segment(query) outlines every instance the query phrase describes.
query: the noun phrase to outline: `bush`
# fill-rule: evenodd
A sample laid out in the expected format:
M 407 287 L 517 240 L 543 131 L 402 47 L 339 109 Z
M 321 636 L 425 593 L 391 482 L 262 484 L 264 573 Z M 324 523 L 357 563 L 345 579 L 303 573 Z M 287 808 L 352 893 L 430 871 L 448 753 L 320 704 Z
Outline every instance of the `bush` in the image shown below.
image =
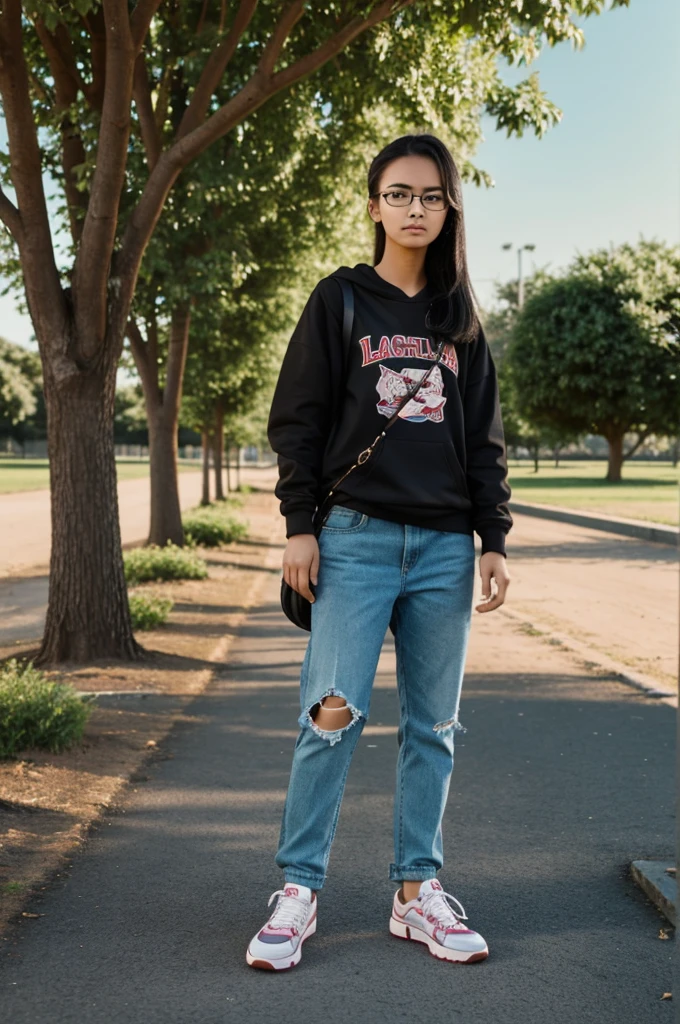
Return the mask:
M 179 579 L 204 579 L 208 574 L 206 562 L 194 551 L 181 548 L 171 544 L 163 548 L 153 545 L 142 548 L 136 548 L 124 553 L 125 578 L 128 583 L 133 586 L 143 582 Z
M 165 623 L 173 606 L 172 600 L 151 594 L 147 595 L 130 593 L 129 598 L 129 603 L 133 630 L 149 630 Z
M 207 547 L 215 547 L 245 538 L 248 534 L 247 526 L 233 516 L 221 505 L 213 505 L 191 510 L 183 521 L 185 536 L 188 542 Z
M 81 698 L 71 685 L 50 681 L 30 663 L 22 665 L 14 658 L 0 667 L 0 757 L 6 758 L 25 748 L 36 747 L 59 753 L 81 739 L 95 696 Z

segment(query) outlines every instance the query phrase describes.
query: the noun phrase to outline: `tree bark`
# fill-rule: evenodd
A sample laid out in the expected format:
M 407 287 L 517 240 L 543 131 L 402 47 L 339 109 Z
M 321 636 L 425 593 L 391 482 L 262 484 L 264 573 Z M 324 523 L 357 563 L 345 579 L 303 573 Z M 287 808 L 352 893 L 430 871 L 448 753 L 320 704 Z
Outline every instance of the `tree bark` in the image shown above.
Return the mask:
M 177 467 L 177 413 L 161 402 L 152 407 L 147 406 L 150 458 L 150 484 L 151 506 L 149 534 L 147 544 L 162 546 L 172 543 L 178 546 L 184 546 L 184 537 L 178 488 Z
M 231 482 L 231 475 L 230 471 L 231 467 L 230 463 L 231 461 L 231 444 L 229 436 L 227 436 L 225 449 L 226 453 L 226 471 L 227 493 L 231 493 L 232 489 Z
M 143 649 L 136 643 L 131 626 L 122 557 L 112 423 L 115 391 L 115 365 L 106 372 L 68 375 L 61 383 L 48 376 L 45 382 L 51 491 L 52 537 L 49 598 L 44 635 L 36 663 L 42 665 L 66 661 L 83 662 L 106 657 L 138 659 Z
M 615 483 L 621 482 L 622 478 L 623 452 L 624 432 L 617 434 L 612 434 L 606 437 L 608 443 L 609 449 L 608 469 L 606 479 L 609 482 Z
M 224 449 L 224 413 L 219 402 L 216 407 L 215 418 L 215 430 L 213 440 L 213 451 L 215 482 L 215 499 L 219 501 L 225 500 L 225 494 L 223 488 L 223 481 L 222 468 Z
M 131 320 L 127 330 L 135 363 L 139 372 L 145 399 L 149 431 L 151 500 L 149 537 L 147 543 L 162 546 L 172 543 L 182 547 L 184 542 L 177 474 L 177 436 L 182 387 L 189 341 L 191 310 L 189 304 L 179 304 L 172 312 L 166 370 L 165 388 L 159 385 L 157 325 L 152 321 L 147 327 L 147 339 L 145 343 L 137 324 Z
M 205 430 L 201 432 L 202 444 L 202 494 L 201 505 L 204 506 L 210 505 L 210 456 L 211 446 L 209 433 Z

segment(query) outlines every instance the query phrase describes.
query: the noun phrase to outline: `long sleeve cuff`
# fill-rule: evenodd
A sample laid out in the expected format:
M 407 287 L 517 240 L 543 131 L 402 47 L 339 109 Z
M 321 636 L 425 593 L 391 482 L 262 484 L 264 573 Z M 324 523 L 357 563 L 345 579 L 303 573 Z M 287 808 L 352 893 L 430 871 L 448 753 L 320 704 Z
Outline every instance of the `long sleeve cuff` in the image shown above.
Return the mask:
M 291 513 L 286 516 L 286 537 L 289 538 L 294 535 L 303 534 L 314 534 L 313 517 L 313 513 L 303 509 Z
M 499 527 L 486 525 L 477 531 L 480 536 L 482 544 L 481 554 L 483 555 L 488 551 L 493 551 L 501 554 L 507 558 L 505 546 L 506 536 L 506 531 Z

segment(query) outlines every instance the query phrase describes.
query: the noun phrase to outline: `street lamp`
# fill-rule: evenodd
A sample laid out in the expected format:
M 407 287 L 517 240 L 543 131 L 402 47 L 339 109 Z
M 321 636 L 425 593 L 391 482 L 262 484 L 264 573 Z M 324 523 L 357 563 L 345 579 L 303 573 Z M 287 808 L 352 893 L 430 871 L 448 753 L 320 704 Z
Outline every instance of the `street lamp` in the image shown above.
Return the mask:
M 523 305 L 524 297 L 524 290 L 522 268 L 522 254 L 523 250 L 534 251 L 536 247 L 535 244 L 526 244 L 523 246 L 517 248 L 518 264 L 518 308 L 521 309 Z M 510 250 L 512 247 L 512 243 L 506 243 L 502 245 L 502 250 Z

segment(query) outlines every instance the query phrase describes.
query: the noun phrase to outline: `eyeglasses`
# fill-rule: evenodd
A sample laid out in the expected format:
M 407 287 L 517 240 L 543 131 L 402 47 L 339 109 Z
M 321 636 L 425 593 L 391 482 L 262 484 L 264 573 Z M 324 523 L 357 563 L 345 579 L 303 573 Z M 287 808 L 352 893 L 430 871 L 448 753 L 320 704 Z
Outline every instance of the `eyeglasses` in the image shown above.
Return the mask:
M 419 198 L 423 207 L 428 210 L 437 211 L 442 211 L 449 205 L 444 195 L 436 192 L 418 195 L 409 190 L 394 189 L 386 192 L 377 192 L 372 194 L 372 197 L 378 196 L 382 196 L 389 205 L 395 207 L 405 207 L 410 206 L 414 198 Z

